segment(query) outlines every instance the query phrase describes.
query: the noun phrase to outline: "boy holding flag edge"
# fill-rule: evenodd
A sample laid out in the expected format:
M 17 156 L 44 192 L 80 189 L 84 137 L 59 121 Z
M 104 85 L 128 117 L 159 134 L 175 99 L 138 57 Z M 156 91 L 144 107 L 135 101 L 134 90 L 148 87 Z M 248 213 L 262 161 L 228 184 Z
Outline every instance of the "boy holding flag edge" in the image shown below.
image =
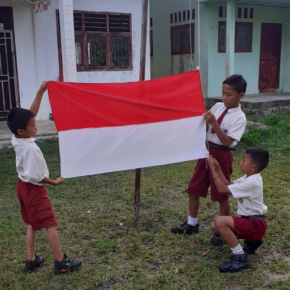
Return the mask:
M 247 255 L 252 253 L 264 242 L 263 238 L 266 232 L 267 228 L 264 215 L 268 209 L 263 203 L 263 184 L 260 172 L 265 169 L 269 161 L 269 152 L 261 148 L 253 148 L 247 149 L 240 163 L 240 169 L 245 175 L 239 179 L 232 182 L 228 181 L 225 177 L 218 162 L 210 156 L 206 160 L 212 175 L 215 184 L 219 194 L 224 195 L 232 194 L 238 201 L 238 213 L 241 217 L 221 216 L 217 216 L 211 226 L 213 233 L 221 235 L 230 247 L 233 254 L 230 260 L 219 267 L 220 272 L 227 273 L 239 272 L 244 269 L 249 269 L 249 264 Z M 245 239 L 244 248 L 239 244 L 238 239 Z
M 246 91 L 247 83 L 241 75 L 232 75 L 223 82 L 222 91 L 222 95 L 223 103 L 216 103 L 211 110 L 204 114 L 204 118 L 208 125 L 206 141 L 207 139 L 209 153 L 218 161 L 225 177 L 229 180 L 232 173 L 233 157 L 231 151 L 235 150 L 234 148 L 242 136 L 244 132 L 246 124 L 246 119 L 245 115 L 242 111 L 239 102 L 244 96 Z M 211 187 L 211 201 L 219 201 L 220 209 L 220 215 L 227 216 L 230 214 L 230 207 L 227 194 L 223 195 L 219 195 L 211 174 L 204 159 L 199 159 L 196 166 L 194 173 L 187 190 L 189 199 L 189 213 L 187 221 L 177 227 L 172 228 L 171 232 L 175 234 L 186 234 L 190 235 L 199 232 L 199 226 L 197 216 L 201 197 L 206 198 L 209 186 Z M 218 245 L 222 242 L 220 235 L 214 235 L 211 241 L 211 245 Z
M 26 237 L 27 258 L 24 270 L 26 273 L 33 272 L 44 262 L 44 257 L 35 254 L 36 235 L 36 231 L 46 228 L 48 240 L 54 255 L 54 274 L 60 274 L 76 270 L 81 266 L 82 262 L 70 260 L 67 255 L 62 253 L 58 234 L 56 226 L 58 224 L 48 197 L 45 184 L 57 186 L 63 182 L 62 176 L 54 180 L 49 179 L 49 173 L 46 162 L 40 149 L 35 143 L 34 137 L 37 132 L 35 118 L 39 110 L 40 104 L 48 82 L 44 81 L 41 85 L 33 102 L 29 110 L 21 108 L 14 108 L 9 111 L 7 118 L 7 125 L 13 134 L 12 138 L 12 142 L 16 155 L 16 168 L 19 179 L 17 186 L 17 194 L 21 210 L 21 215 L 24 223 L 28 225 Z

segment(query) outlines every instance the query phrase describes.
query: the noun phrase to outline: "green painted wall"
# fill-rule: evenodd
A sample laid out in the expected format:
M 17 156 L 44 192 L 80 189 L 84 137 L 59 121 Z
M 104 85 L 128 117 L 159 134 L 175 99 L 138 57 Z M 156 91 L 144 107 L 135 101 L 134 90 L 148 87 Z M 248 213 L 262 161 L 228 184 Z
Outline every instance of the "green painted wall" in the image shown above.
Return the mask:
M 290 8 L 282 8 L 241 5 L 236 5 L 236 21 L 243 22 L 253 22 L 253 44 L 251 53 L 235 53 L 235 73 L 239 73 L 243 75 L 248 83 L 248 94 L 259 93 L 258 88 L 260 51 L 261 23 L 282 23 L 282 46 L 280 76 L 280 86 L 279 91 L 290 92 Z M 174 24 L 170 24 L 170 14 L 189 9 L 189 0 L 155 0 L 150 2 L 150 15 L 153 19 L 153 48 L 154 54 L 151 58 L 151 78 L 158 78 L 187 71 L 191 69 L 190 55 L 176 56 L 171 56 L 170 39 L 170 27 L 176 25 L 182 25 L 188 23 L 187 21 Z M 218 11 L 220 5 L 226 7 L 226 3 L 221 4 L 209 3 L 200 5 L 201 41 L 200 39 L 201 51 L 200 60 L 202 84 L 205 97 L 216 97 L 221 96 L 222 83 L 225 78 L 225 71 L 226 53 L 218 53 L 218 22 L 227 20 L 224 18 L 219 18 Z M 197 7 L 195 0 L 191 0 L 191 8 L 196 10 L 195 29 L 195 52 L 193 56 L 193 65 L 194 70 L 198 64 L 198 42 Z M 254 8 L 254 19 L 237 19 L 237 7 Z
M 290 20 L 289 15 L 290 9 L 284 9 L 272 7 L 270 8 L 265 7 L 236 5 L 236 11 L 238 7 L 254 8 L 254 19 L 238 19 L 236 14 L 236 22 L 253 22 L 253 34 L 252 53 L 235 53 L 235 57 L 234 61 L 235 65 L 235 73 L 239 73 L 242 74 L 248 83 L 247 93 L 252 94 L 259 93 L 258 87 L 259 73 L 260 49 L 261 27 L 261 23 L 282 23 L 282 46 L 281 57 L 280 80 L 280 86 L 279 91 L 290 92 Z M 217 53 L 218 35 L 218 22 L 227 20 L 224 18 L 218 18 L 218 9 L 221 4 L 208 4 L 208 31 L 209 29 L 208 40 L 209 71 L 208 80 L 208 97 L 220 96 L 221 92 L 221 84 L 225 77 L 225 53 Z

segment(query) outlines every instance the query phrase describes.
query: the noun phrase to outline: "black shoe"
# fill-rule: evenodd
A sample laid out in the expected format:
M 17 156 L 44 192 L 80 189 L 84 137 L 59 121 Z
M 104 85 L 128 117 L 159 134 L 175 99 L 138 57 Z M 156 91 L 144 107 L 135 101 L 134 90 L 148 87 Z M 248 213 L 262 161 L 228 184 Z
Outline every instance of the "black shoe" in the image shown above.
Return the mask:
M 231 257 L 231 260 L 229 262 L 225 262 L 224 264 L 219 267 L 220 272 L 225 273 L 233 273 L 241 271 L 247 269 L 251 268 L 250 267 L 246 253 L 242 254 L 236 255 L 232 255 Z
M 263 239 L 256 241 L 252 241 L 245 239 L 244 242 L 243 248 L 244 252 L 246 252 L 248 254 L 253 254 L 257 248 L 263 244 L 264 243 L 264 239 Z
M 222 246 L 224 243 L 224 241 L 221 235 L 217 234 L 213 234 L 213 236 L 210 240 L 210 244 L 214 246 Z
M 82 262 L 70 260 L 67 256 L 65 253 L 63 256 L 63 260 L 61 261 L 54 260 L 54 270 L 55 274 L 61 274 L 65 273 L 69 271 L 71 272 L 77 270 L 82 264 Z
M 40 267 L 44 260 L 43 256 L 39 256 L 35 255 L 35 259 L 34 261 L 28 260 L 25 261 L 25 265 L 24 272 L 27 273 L 31 273 L 35 271 L 38 267 Z
M 183 234 L 192 235 L 194 233 L 199 233 L 199 224 L 197 224 L 194 226 L 189 225 L 186 220 L 186 222 L 177 227 L 172 228 L 171 231 L 172 233 L 177 234 Z

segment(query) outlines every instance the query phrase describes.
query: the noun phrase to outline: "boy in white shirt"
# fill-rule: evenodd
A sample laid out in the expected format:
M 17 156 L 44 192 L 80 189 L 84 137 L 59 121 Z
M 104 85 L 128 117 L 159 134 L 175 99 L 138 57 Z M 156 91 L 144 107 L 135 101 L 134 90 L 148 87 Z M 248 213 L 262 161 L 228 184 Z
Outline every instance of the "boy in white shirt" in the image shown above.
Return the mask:
M 54 255 L 54 270 L 55 274 L 59 274 L 78 269 L 82 263 L 77 261 L 70 260 L 67 256 L 62 254 L 59 237 L 57 231 L 57 221 L 51 206 L 46 189 L 45 184 L 58 185 L 63 182 L 62 176 L 54 180 L 49 179 L 49 173 L 46 162 L 40 149 L 35 143 L 34 137 L 37 132 L 37 128 L 35 122 L 35 118 L 38 113 L 43 94 L 46 90 L 46 86 L 48 82 L 43 82 L 38 91 L 34 101 L 29 110 L 21 108 L 14 108 L 9 111 L 7 118 L 7 125 L 13 134 L 12 139 L 12 144 L 15 150 L 16 156 L 16 168 L 19 179 L 17 186 L 17 193 L 21 209 L 22 220 L 28 225 L 26 237 L 27 258 L 24 270 L 26 272 L 34 272 L 44 261 L 43 257 L 35 254 L 36 231 L 46 227 L 48 239 Z
M 217 103 L 209 111 L 204 114 L 204 118 L 208 125 L 207 132 L 207 141 L 209 152 L 219 163 L 225 176 L 229 181 L 233 170 L 233 160 L 232 151 L 242 136 L 246 126 L 246 119 L 245 115 L 241 109 L 240 101 L 245 95 L 247 84 L 246 80 L 240 75 L 232 75 L 223 81 L 222 92 L 222 96 L 223 102 Z M 193 176 L 188 186 L 188 219 L 182 224 L 171 229 L 171 232 L 175 234 L 186 234 L 190 235 L 199 232 L 199 225 L 197 217 L 200 203 L 200 198 L 206 198 L 208 193 L 208 188 L 211 187 L 211 200 L 215 202 L 219 202 L 220 215 L 226 216 L 230 214 L 230 205 L 228 199 L 228 195 L 219 195 L 211 174 L 204 159 L 200 159 L 197 163 Z M 211 245 L 220 245 L 220 238 L 214 234 L 211 240 Z
M 220 234 L 230 247 L 233 253 L 230 261 L 225 263 L 218 268 L 222 273 L 229 273 L 238 272 L 249 267 L 249 263 L 247 257 L 247 253 L 253 253 L 263 242 L 263 238 L 266 232 L 267 227 L 264 216 L 268 208 L 263 203 L 263 184 L 260 172 L 268 165 L 269 159 L 269 152 L 261 148 L 253 148 L 247 149 L 240 163 L 240 171 L 246 174 L 239 179 L 233 182 L 229 182 L 225 177 L 217 161 L 210 156 L 206 160 L 214 180 L 217 189 L 220 194 L 232 194 L 238 201 L 238 213 L 241 217 L 221 216 L 217 216 L 211 226 L 212 231 L 216 234 Z M 237 239 L 245 239 L 245 245 L 243 249 Z

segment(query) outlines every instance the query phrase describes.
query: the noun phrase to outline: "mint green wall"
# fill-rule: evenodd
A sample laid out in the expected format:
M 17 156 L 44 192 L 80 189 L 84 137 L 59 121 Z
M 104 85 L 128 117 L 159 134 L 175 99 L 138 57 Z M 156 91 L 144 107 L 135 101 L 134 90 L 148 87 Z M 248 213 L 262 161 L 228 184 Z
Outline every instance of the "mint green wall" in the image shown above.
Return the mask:
M 281 91 L 286 92 L 290 92 L 290 16 L 289 18 L 290 12 L 290 8 L 286 8 L 288 9 L 284 9 L 284 24 L 282 34 L 282 44 L 281 65 L 280 86 Z
M 189 0 L 150 0 L 150 16 L 153 20 L 153 40 L 153 57 L 151 57 L 151 78 L 153 79 L 180 73 L 191 70 L 191 58 L 190 54 L 180 56 L 178 55 L 171 56 L 171 50 L 170 27 L 172 26 L 188 24 L 190 21 L 179 22 L 171 24 L 170 21 L 170 14 L 186 11 L 190 9 Z M 198 40 L 197 9 L 196 0 L 191 0 L 191 9 L 195 9 L 196 19 L 191 21 L 191 23 L 195 23 L 195 44 L 193 58 L 193 68 L 196 69 L 198 62 Z M 201 44 L 203 47 L 207 47 L 207 31 L 206 27 L 207 15 L 205 9 L 205 5 L 200 5 L 201 14 L 204 15 L 201 19 Z M 207 93 L 207 54 L 201 53 L 201 74 L 203 90 L 205 96 Z
M 236 14 L 236 21 L 241 22 L 253 22 L 253 44 L 251 53 L 235 53 L 235 73 L 243 74 L 248 83 L 247 93 L 251 94 L 258 93 L 260 47 L 261 23 L 282 23 L 282 44 L 280 78 L 280 86 L 279 91 L 290 92 L 290 8 L 282 8 L 241 5 L 236 4 L 236 13 L 238 7 L 254 8 L 254 19 L 238 19 Z M 189 0 L 150 0 L 150 15 L 153 19 L 153 48 L 154 54 L 151 58 L 151 78 L 158 78 L 191 70 L 190 55 L 178 56 L 171 56 L 170 39 L 170 14 L 189 9 Z M 201 39 L 200 41 L 201 49 L 201 75 L 204 97 L 216 97 L 221 95 L 222 83 L 225 79 L 226 59 L 226 53 L 217 53 L 218 47 L 218 21 L 226 21 L 226 18 L 219 18 L 218 9 L 222 4 L 226 8 L 226 3 L 219 4 L 215 3 L 200 4 Z M 198 41 L 197 8 L 196 1 L 192 0 L 191 8 L 196 10 L 195 29 L 195 52 L 193 56 L 193 66 L 194 70 L 198 64 Z M 173 25 L 182 25 L 189 22 L 185 21 Z
M 234 62 L 235 72 L 242 74 L 248 83 L 247 93 L 252 94 L 259 93 L 258 87 L 259 73 L 260 46 L 261 30 L 261 23 L 282 23 L 282 47 L 281 58 L 280 81 L 280 86 L 279 91 L 290 92 L 290 38 L 289 33 L 290 23 L 289 12 L 290 9 L 284 9 L 272 7 L 270 8 L 265 7 L 236 5 L 236 12 L 238 7 L 254 8 L 254 19 L 238 19 L 236 14 L 236 22 L 253 22 L 253 34 L 252 53 L 235 53 L 235 58 Z M 208 97 L 213 97 L 220 96 L 221 92 L 221 84 L 225 77 L 225 53 L 217 53 L 218 33 L 218 21 L 225 21 L 225 18 L 218 18 L 218 7 L 222 4 L 208 4 L 208 12 L 209 24 L 208 22 L 209 33 L 208 42 L 209 40 L 208 51 L 209 58 L 208 93 Z

